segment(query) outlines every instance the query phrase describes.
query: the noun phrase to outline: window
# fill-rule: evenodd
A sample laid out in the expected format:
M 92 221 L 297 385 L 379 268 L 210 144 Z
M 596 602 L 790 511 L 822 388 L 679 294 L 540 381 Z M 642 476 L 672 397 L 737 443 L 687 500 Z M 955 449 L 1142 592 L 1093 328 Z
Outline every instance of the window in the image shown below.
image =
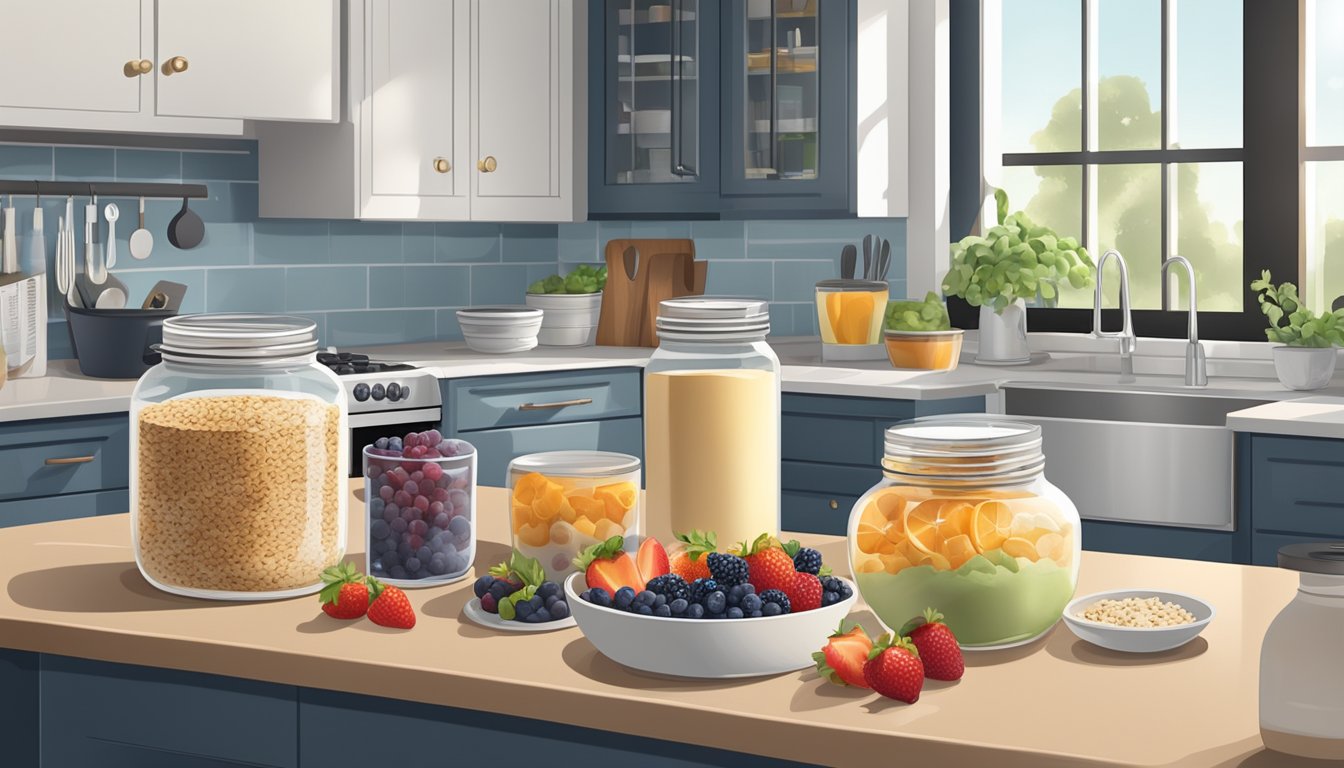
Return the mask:
M 1306 131 L 1306 271 L 1304 290 L 1310 307 L 1319 311 L 1331 306 L 1344 295 L 1344 49 L 1339 44 L 1339 32 L 1344 29 L 1344 0 L 1308 0 L 1306 7 L 1305 63 Z
M 1271 178 L 1278 185 L 1295 168 L 1261 150 L 1270 143 L 1296 153 L 1295 122 L 1277 117 L 1299 111 L 1263 108 L 1277 99 L 1296 98 L 1297 47 L 1281 29 L 1255 26 L 1268 20 L 1299 27 L 1294 3 L 1246 3 L 1241 0 L 991 0 L 982 3 L 982 146 L 985 181 L 1008 191 L 1011 210 L 1023 209 L 1036 221 L 1084 241 L 1095 259 L 1112 247 L 1126 257 L 1137 332 L 1150 336 L 1184 336 L 1188 297 L 1184 272 L 1173 270 L 1164 285 L 1160 265 L 1171 255 L 1185 256 L 1195 267 L 1201 330 L 1210 338 L 1263 340 L 1264 321 L 1248 285 L 1263 267 L 1273 270 L 1276 280 L 1299 279 L 1299 239 L 1283 239 L 1285 228 L 1300 232 L 1302 216 L 1290 189 L 1248 185 L 1247 179 Z M 1333 232 L 1340 255 L 1333 271 L 1320 267 L 1338 295 L 1344 293 L 1344 102 L 1336 101 L 1334 117 L 1320 116 L 1338 134 L 1312 156 L 1322 161 L 1307 175 L 1319 185 L 1339 190 L 1330 202 L 1318 195 L 1319 230 Z M 1033 330 L 1090 331 L 1093 291 L 1068 289 L 1054 302 L 1030 310 Z M 1344 29 L 1344 0 L 1308 0 L 1317 14 L 1336 13 L 1333 23 L 1316 22 L 1318 48 L 1330 50 L 1316 68 L 1317 80 L 1333 78 L 1335 99 L 1344 101 L 1344 53 L 1327 30 Z M 1107 265 L 1104 307 L 1118 307 L 1118 268 Z M 1243 216 L 1246 210 L 1256 211 L 1257 243 L 1278 242 L 1278 247 L 1250 249 Z M 1248 28 L 1269 48 L 1242 45 Z M 1317 264 L 1323 265 L 1330 246 L 1323 235 Z M 994 219 L 990 198 L 982 221 Z M 1287 95 L 1266 93 L 1267 81 Z M 1243 102 L 1258 108 L 1244 114 Z

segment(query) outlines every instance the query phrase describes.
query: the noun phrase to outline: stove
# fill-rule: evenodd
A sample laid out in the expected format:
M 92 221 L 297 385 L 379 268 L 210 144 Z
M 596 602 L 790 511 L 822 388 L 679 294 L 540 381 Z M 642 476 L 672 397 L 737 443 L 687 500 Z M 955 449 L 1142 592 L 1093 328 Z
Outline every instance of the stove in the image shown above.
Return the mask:
M 330 350 L 317 353 L 317 361 L 336 373 L 346 390 L 348 401 L 351 458 L 349 475 L 353 477 L 362 473 L 362 448 L 380 437 L 402 436 L 410 432 L 442 428 L 442 401 L 437 377 L 430 372 L 408 364 L 372 360 L 366 355 Z

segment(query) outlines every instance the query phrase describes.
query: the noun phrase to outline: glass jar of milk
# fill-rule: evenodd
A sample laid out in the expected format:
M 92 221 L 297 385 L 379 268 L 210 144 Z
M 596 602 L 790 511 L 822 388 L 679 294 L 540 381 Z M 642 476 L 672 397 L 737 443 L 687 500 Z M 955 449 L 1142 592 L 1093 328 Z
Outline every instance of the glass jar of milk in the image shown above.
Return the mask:
M 765 339 L 770 327 L 767 303 L 749 298 L 686 297 L 661 301 L 656 322 L 659 344 L 645 370 L 645 432 L 646 532 L 666 542 L 675 534 L 692 530 L 714 531 L 721 546 L 753 540 L 762 533 L 779 534 L 780 518 L 780 363 Z

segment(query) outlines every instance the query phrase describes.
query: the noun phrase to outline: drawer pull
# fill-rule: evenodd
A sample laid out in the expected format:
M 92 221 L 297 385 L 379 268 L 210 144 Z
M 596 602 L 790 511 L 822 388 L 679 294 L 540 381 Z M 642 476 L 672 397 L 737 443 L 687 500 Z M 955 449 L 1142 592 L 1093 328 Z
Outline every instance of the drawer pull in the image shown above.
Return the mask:
M 829 508 L 836 511 L 839 507 L 838 501 L 834 499 L 829 501 Z
M 88 463 L 95 460 L 95 456 L 90 455 L 64 458 L 49 458 L 45 460 L 45 465 L 68 465 Z
M 593 402 L 592 398 L 578 398 L 570 400 L 545 403 L 525 403 L 516 407 L 520 411 L 528 411 L 556 409 L 573 406 L 589 405 Z

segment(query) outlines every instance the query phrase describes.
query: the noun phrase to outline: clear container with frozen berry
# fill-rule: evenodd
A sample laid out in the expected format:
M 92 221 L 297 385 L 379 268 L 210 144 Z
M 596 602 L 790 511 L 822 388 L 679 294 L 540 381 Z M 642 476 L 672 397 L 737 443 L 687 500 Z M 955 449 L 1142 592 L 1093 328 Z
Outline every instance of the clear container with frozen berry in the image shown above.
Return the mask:
M 366 530 L 366 572 L 384 582 L 403 587 L 432 586 L 457 581 L 470 573 L 476 549 L 476 481 L 477 465 L 475 448 L 465 441 L 443 438 L 436 429 L 401 437 L 381 438 L 363 449 L 367 521 Z
M 624 538 L 624 549 L 632 554 L 637 551 L 643 524 L 640 502 L 640 459 L 634 456 L 612 452 L 575 450 L 547 452 L 519 456 L 508 467 L 513 546 L 527 557 L 536 558 L 544 568 L 548 580 L 559 582 L 576 569 L 571 562 L 587 547 L 617 536 Z

